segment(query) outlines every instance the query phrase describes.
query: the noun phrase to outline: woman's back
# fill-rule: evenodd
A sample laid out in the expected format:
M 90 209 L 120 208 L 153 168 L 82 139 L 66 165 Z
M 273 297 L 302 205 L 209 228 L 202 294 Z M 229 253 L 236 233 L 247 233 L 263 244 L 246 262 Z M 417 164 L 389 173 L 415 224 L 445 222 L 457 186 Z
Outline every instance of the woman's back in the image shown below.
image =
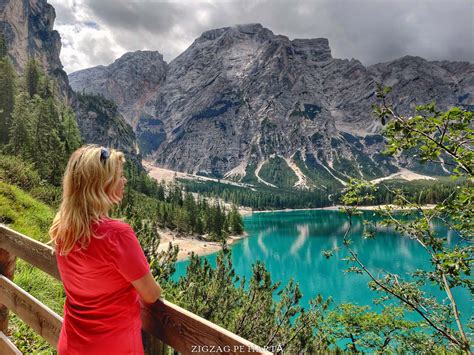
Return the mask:
M 58 348 L 59 353 L 76 354 L 140 354 L 144 352 L 141 343 L 139 296 L 131 282 L 136 280 L 149 273 L 149 266 L 133 230 L 125 222 L 105 218 L 94 224 L 92 229 L 94 236 L 86 249 L 80 249 L 77 244 L 72 251 L 65 256 L 61 256 L 57 253 L 58 266 L 67 296 L 64 313 L 65 317 Z

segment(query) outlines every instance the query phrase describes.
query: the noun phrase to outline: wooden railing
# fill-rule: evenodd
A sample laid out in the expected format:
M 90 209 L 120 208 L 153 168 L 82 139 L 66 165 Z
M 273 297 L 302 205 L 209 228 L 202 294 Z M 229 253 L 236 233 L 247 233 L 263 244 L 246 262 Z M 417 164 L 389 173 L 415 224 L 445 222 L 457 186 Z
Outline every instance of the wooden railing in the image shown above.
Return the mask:
M 50 247 L 0 224 L 0 354 L 21 354 L 12 343 L 5 334 L 8 327 L 8 310 L 12 311 L 56 349 L 63 319 L 46 306 L 15 284 L 13 280 L 16 258 L 20 258 L 59 280 L 60 278 L 53 249 Z M 183 354 L 194 353 L 259 354 L 270 354 L 254 344 L 230 332 L 225 329 L 165 300 L 161 300 L 151 305 L 141 303 L 141 314 L 144 349 L 146 354 L 165 354 L 171 348 Z

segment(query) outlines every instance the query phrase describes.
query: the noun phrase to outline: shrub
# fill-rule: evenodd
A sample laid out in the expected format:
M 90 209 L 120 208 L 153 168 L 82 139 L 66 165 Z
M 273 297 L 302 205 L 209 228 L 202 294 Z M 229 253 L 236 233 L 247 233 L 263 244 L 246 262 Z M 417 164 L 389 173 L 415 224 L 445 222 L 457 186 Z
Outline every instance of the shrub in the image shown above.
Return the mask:
M 0 155 L 0 180 L 19 187 L 24 190 L 28 191 L 34 187 L 41 184 L 41 179 L 39 175 L 31 163 L 28 163 L 22 160 L 18 157 L 7 155 Z

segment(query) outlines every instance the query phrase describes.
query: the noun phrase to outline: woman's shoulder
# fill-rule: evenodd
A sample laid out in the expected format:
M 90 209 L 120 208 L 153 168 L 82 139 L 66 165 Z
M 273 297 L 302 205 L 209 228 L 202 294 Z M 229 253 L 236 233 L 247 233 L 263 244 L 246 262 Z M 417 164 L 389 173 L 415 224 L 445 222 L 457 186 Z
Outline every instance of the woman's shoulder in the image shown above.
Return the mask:
M 96 231 L 100 234 L 104 233 L 111 234 L 119 234 L 132 232 L 133 234 L 133 231 L 130 225 L 125 222 L 121 220 L 109 218 L 104 218 L 97 222 L 97 224 Z
M 106 245 L 108 249 L 110 247 L 117 252 L 123 251 L 125 253 L 129 252 L 131 247 L 138 243 L 136 235 L 130 225 L 123 221 L 115 219 L 108 218 L 105 220 L 101 221 L 98 230 L 99 239 L 102 239 L 101 245 Z

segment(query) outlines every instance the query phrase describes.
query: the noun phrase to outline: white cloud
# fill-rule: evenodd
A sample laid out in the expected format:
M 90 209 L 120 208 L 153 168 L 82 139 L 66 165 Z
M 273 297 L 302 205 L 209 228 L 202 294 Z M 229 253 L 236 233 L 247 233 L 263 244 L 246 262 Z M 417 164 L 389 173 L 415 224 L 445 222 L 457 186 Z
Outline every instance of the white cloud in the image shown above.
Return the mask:
M 57 18 L 55 28 L 60 33 L 62 41 L 61 60 L 67 73 L 85 68 L 102 64 L 108 64 L 122 54 L 129 50 L 116 42 L 115 35 L 107 27 L 101 26 L 100 21 L 81 0 L 50 0 L 51 4 L 56 8 Z
M 210 29 L 238 24 L 259 22 L 277 34 L 282 34 L 292 38 L 328 38 L 334 57 L 359 59 L 366 65 L 394 59 L 407 54 L 416 55 L 432 60 L 465 60 L 474 61 L 474 2 L 470 0 L 399 0 L 395 1 L 369 0 L 348 1 L 344 0 L 214 0 L 201 1 L 184 0 L 50 0 L 57 12 L 56 29 L 60 32 L 63 42 L 61 58 L 67 72 L 101 64 L 106 65 L 127 51 L 143 49 L 158 50 L 168 62 L 185 50 L 202 32 Z

